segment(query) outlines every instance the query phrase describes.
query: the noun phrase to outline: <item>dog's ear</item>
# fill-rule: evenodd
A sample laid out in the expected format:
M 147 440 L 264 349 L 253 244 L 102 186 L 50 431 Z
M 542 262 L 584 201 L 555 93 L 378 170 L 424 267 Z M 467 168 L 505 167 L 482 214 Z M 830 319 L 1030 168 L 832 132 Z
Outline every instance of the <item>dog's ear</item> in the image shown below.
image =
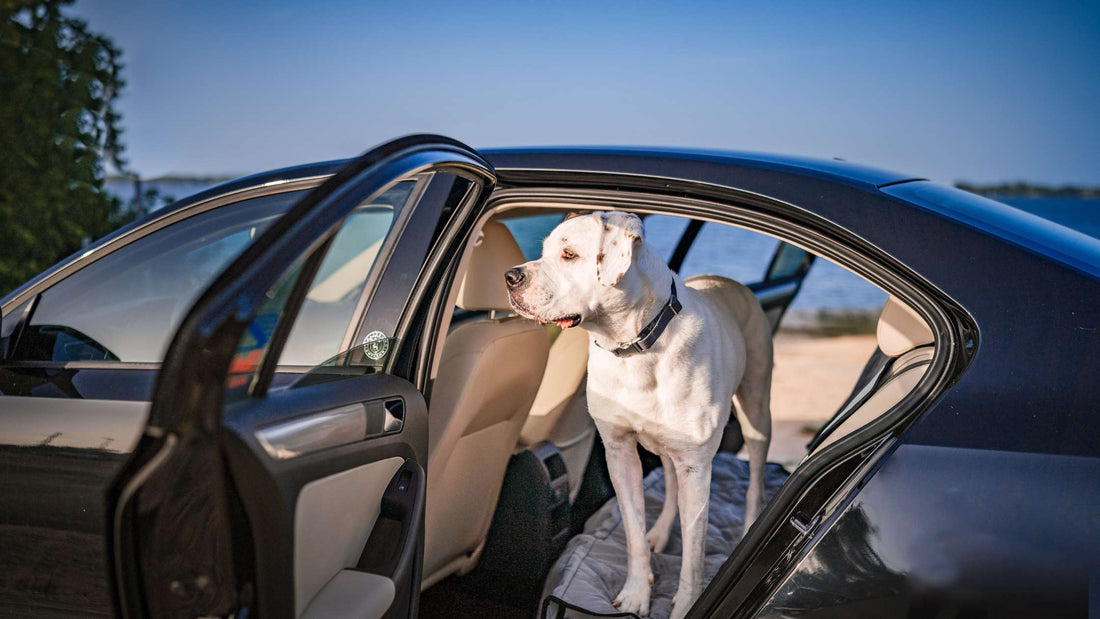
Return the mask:
M 597 258 L 597 279 L 603 286 L 616 286 L 630 268 L 635 250 L 643 243 L 644 230 L 642 222 L 638 216 L 631 213 L 612 211 L 601 215 L 603 230 L 601 248 Z

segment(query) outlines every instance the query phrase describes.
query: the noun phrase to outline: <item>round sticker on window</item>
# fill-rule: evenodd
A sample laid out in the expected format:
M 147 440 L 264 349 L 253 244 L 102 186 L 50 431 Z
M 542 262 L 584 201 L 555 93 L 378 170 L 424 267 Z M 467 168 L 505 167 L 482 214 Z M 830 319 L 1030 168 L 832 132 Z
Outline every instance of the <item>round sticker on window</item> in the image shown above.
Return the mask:
M 380 331 L 374 331 L 367 334 L 363 342 L 363 349 L 365 356 L 372 360 L 376 361 L 382 359 L 387 354 L 389 346 L 389 339 L 385 334 Z

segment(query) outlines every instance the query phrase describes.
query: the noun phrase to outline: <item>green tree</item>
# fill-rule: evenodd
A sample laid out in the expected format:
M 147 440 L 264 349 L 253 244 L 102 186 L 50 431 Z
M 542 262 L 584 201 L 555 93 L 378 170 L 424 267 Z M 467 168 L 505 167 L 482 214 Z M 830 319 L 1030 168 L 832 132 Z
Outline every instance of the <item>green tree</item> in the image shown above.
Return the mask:
M 124 83 L 121 77 L 120 51 L 105 37 L 90 31 L 86 23 L 65 14 L 64 9 L 73 0 L 0 0 L 0 207 L 0 295 L 8 292 L 91 240 L 100 237 L 134 216 L 102 190 L 106 161 L 121 171 L 126 171 L 115 99 Z

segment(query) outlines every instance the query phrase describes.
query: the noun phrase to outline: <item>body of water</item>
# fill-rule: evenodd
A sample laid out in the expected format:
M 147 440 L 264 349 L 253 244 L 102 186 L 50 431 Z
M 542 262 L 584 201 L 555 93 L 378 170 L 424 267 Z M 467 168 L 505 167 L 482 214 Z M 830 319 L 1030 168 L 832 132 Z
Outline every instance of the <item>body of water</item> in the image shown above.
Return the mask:
M 1023 198 L 1003 197 L 996 200 L 1079 231 L 1096 238 L 1100 238 L 1100 199 L 1064 198 Z
M 778 242 L 768 236 L 729 226 L 707 224 L 702 229 L 685 260 L 681 272 L 684 276 L 699 274 L 718 274 L 747 283 L 761 280 Z M 823 312 L 876 314 L 886 300 L 885 293 L 856 275 L 823 259 L 818 259 L 808 275 L 801 291 L 791 307 L 792 318 Z M 1100 200 L 1063 198 L 1009 198 L 999 201 L 1100 239 Z M 647 241 L 666 256 L 670 256 L 687 223 L 684 219 L 667 216 L 649 216 L 646 221 Z M 212 186 L 209 182 L 187 181 L 160 182 L 150 181 L 143 184 L 143 189 L 156 189 L 160 195 L 180 199 Z M 555 223 L 552 219 L 541 222 L 532 221 L 526 228 L 513 226 L 523 245 L 528 256 L 539 253 L 541 235 Z M 107 189 L 125 201 L 133 196 L 133 183 L 116 181 L 108 184 Z

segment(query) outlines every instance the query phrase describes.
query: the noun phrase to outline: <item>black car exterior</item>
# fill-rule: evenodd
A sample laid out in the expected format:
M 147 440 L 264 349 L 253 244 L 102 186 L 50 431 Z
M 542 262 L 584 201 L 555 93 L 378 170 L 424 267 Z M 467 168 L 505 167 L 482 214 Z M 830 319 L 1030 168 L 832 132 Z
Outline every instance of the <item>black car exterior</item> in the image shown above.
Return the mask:
M 886 417 L 799 468 L 695 605 L 694 616 L 1083 616 L 1100 604 L 1100 379 L 1100 242 L 1030 216 L 921 179 L 840 163 L 732 153 L 647 149 L 549 148 L 475 152 L 447 140 L 431 138 L 387 145 L 360 160 L 303 166 L 245 178 L 182 201 L 104 239 L 8 295 L 2 302 L 6 357 L 0 368 L 0 558 L 0 610 L 16 614 L 60 614 L 165 609 L 153 582 L 135 583 L 123 563 L 141 555 L 140 537 L 151 528 L 133 509 L 117 509 L 126 478 L 163 447 L 143 426 L 152 400 L 151 425 L 172 429 L 202 453 L 213 454 L 209 431 L 181 429 L 189 417 L 215 406 L 202 398 L 171 402 L 171 393 L 221 392 L 241 329 L 261 310 L 259 296 L 298 255 L 316 250 L 343 213 L 336 197 L 349 186 L 370 185 L 379 165 L 396 166 L 410 152 L 450 152 L 445 164 L 468 166 L 484 191 L 467 205 L 468 217 L 507 193 L 604 192 L 749 205 L 775 220 L 797 223 L 801 243 L 882 284 L 909 292 L 945 345 L 934 376 L 898 407 L 905 413 Z M 274 185 L 316 191 L 278 221 L 200 297 L 163 363 L 117 364 L 106 358 L 63 362 L 19 361 L 11 355 L 41 293 L 111 250 L 112 246 L 184 218 L 189 209 L 223 196 L 260 195 Z M 282 614 L 278 576 L 227 537 L 214 535 L 213 549 L 195 561 L 233 557 L 237 575 L 222 574 L 229 589 L 244 579 L 257 583 L 251 597 L 225 594 L 207 609 L 257 608 L 265 615 Z M 410 223 L 387 272 L 417 275 L 433 252 L 454 252 L 465 228 L 455 222 L 451 241 L 435 236 L 450 207 L 444 200 L 441 212 Z M 397 320 L 413 287 L 396 279 L 381 281 L 376 314 Z M 184 370 L 200 349 L 221 351 L 211 373 L 195 377 Z M 415 410 L 417 381 L 411 369 L 405 385 L 390 385 Z M 384 448 L 423 463 L 414 438 Z M 247 446 L 222 449 L 220 458 L 244 460 Z M 404 605 L 395 614 L 415 614 L 415 585 Z M 275 500 L 257 489 L 244 508 Z M 107 421 L 129 434 L 104 436 Z M 279 535 L 277 523 L 252 535 Z M 282 493 L 283 472 L 270 473 Z M 287 562 L 276 547 L 272 565 Z M 224 513 L 210 516 L 215 523 L 232 520 Z

